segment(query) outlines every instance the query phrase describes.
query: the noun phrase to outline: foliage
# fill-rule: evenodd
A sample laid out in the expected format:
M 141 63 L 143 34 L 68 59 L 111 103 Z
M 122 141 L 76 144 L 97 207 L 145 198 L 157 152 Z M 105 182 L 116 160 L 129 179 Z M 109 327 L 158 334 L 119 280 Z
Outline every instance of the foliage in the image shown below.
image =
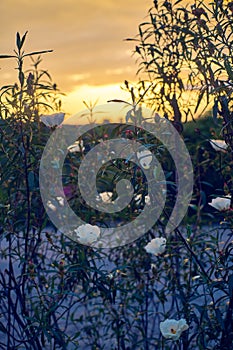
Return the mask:
M 231 123 L 226 124 L 226 105 L 231 112 L 231 61 L 229 54 L 230 36 L 226 37 L 231 21 L 231 6 L 218 2 L 218 12 L 215 0 L 209 8 L 196 2 L 196 7 L 182 6 L 182 1 L 172 2 L 155 2 L 149 13 L 149 22 L 141 25 L 136 51 L 142 58 L 141 66 L 150 79 L 140 81 L 138 90 L 125 81 L 126 88 L 130 91 L 132 102 L 125 118 L 135 124 L 131 127 L 121 124 L 106 126 L 94 125 L 95 104 L 86 104 L 93 129 L 76 142 L 77 151 L 68 153 L 63 168 L 63 186 L 66 198 L 73 210 L 89 223 L 108 226 L 111 220 L 120 224 L 133 219 L 143 210 L 148 192 L 145 174 L 130 159 L 113 160 L 103 165 L 98 174 L 97 187 L 99 192 L 113 191 L 112 201 L 116 198 L 116 184 L 123 178 L 129 179 L 134 187 L 134 195 L 129 207 L 111 216 L 104 215 L 88 207 L 75 187 L 80 165 L 86 153 L 105 140 L 121 137 L 132 140 L 138 140 L 154 153 L 163 167 L 167 189 L 167 199 L 162 215 L 150 231 L 132 244 L 120 248 L 102 250 L 78 244 L 62 234 L 52 226 L 43 207 L 39 189 L 39 164 L 45 144 L 56 127 L 45 127 L 40 119 L 41 114 L 61 110 L 60 93 L 47 71 L 39 69 L 42 54 L 49 51 L 27 53 L 23 51 L 26 34 L 22 37 L 17 33 L 15 55 L 1 55 L 3 59 L 17 59 L 18 83 L 1 88 L 0 106 L 1 164 L 0 216 L 1 224 L 0 317 L 1 349 L 68 349 L 145 350 L 232 349 L 233 342 L 232 331 L 233 288 L 232 265 L 233 258 L 232 247 L 232 209 L 220 212 L 213 209 L 207 213 L 207 205 L 212 197 L 232 194 L 232 161 L 229 149 L 218 153 L 211 145 L 209 139 L 218 139 L 222 129 L 221 118 L 216 117 L 216 108 L 223 120 L 223 130 L 229 130 Z M 167 118 L 173 117 L 175 127 L 182 131 L 181 114 L 190 115 L 192 107 L 183 105 L 182 99 L 189 85 L 200 88 L 198 92 L 197 108 L 205 94 L 207 100 L 214 94 L 214 124 L 209 117 L 184 125 L 183 135 L 193 161 L 195 180 L 193 200 L 187 215 L 181 226 L 166 236 L 165 227 L 176 197 L 176 170 L 171 156 L 164 146 L 149 133 L 138 127 L 138 122 L 145 121 L 141 104 L 149 98 L 149 103 L 160 102 L 160 109 Z M 167 319 L 182 319 L 186 320 L 189 327 L 177 340 L 164 339 L 159 329 L 159 323 Z M 165 252 L 154 256 L 144 249 L 150 239 L 167 236 Z M 210 51 L 211 44 L 216 46 L 216 59 L 219 63 L 219 68 L 213 69 Z M 26 71 L 24 67 L 26 58 L 33 59 L 33 69 Z M 208 214 L 208 226 L 203 225 L 203 211 Z M 213 17 L 219 23 L 218 30 L 215 25 L 208 27 Z M 184 68 L 188 70 L 185 84 L 181 75 Z M 226 86 L 222 77 L 226 73 L 230 84 Z M 222 46 L 227 37 L 228 41 L 225 52 Z M 224 133 L 227 142 L 231 147 L 231 139 Z M 54 201 L 59 201 L 59 193 L 55 193 Z
M 222 124 L 220 118 L 213 124 L 213 117 L 207 114 L 207 115 L 199 119 L 185 123 L 183 133 L 184 138 L 190 154 L 192 158 L 192 162 L 194 169 L 194 185 L 193 200 L 189 211 L 188 212 L 188 220 L 190 223 L 197 220 L 197 217 L 200 224 L 215 222 L 214 211 L 208 204 L 214 196 L 223 196 L 230 193 L 231 183 L 231 156 L 230 152 L 216 152 L 211 145 L 210 140 L 221 138 L 221 130 Z M 218 217 L 216 221 L 220 221 Z
M 215 120 L 218 114 L 222 116 L 224 123 L 223 132 L 227 143 L 232 147 L 232 117 L 231 113 L 232 107 L 232 57 L 231 53 L 232 41 L 232 3 L 216 0 L 209 2 L 197 1 L 192 5 L 182 0 L 174 1 L 156 1 L 149 11 L 148 20 L 139 25 L 139 34 L 133 39 L 136 43 L 135 54 L 139 56 L 139 73 L 143 72 L 139 82 L 138 90 L 149 91 L 144 99 L 148 104 L 177 123 L 185 120 L 196 113 L 199 107 L 212 104 L 213 108 L 213 116 Z
M 62 236 L 58 238 L 51 237 L 52 228 L 48 226 L 49 222 L 42 203 L 39 188 L 39 169 L 40 159 L 45 145 L 52 131 L 40 122 L 40 115 L 48 111 L 60 109 L 59 91 L 47 71 L 38 69 L 41 61 L 40 55 L 49 51 L 26 53 L 23 50 L 26 32 L 22 38 L 17 34 L 15 55 L 2 55 L 1 58 L 13 58 L 17 60 L 18 68 L 18 83 L 1 87 L 1 117 L 0 121 L 1 145 L 0 157 L 1 161 L 1 268 L 0 276 L 1 294 L 1 305 L 0 328 L 3 335 L 1 342 L 1 348 L 33 349 L 56 348 L 66 348 L 67 344 L 78 344 L 77 338 L 79 333 L 75 334 L 63 333 L 69 325 L 77 304 L 93 291 L 89 277 L 94 274 L 93 269 L 88 261 L 92 254 L 87 258 L 87 250 L 82 247 L 74 247 L 72 243 Z M 25 58 L 34 58 L 34 54 L 39 57 L 33 60 L 34 69 L 28 71 L 24 71 Z M 77 292 L 78 286 L 82 286 L 82 293 Z M 63 316 L 64 309 L 70 310 Z M 62 319 L 62 330 L 60 324 Z

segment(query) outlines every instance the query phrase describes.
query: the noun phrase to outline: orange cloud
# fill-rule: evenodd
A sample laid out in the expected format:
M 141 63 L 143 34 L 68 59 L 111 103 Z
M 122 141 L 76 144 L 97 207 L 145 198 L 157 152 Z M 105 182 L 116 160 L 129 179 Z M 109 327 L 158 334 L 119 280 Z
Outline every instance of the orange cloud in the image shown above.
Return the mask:
M 1 38 L 1 53 L 11 53 L 14 47 L 16 32 L 24 33 L 27 29 L 29 33 L 25 47 L 27 50 L 54 49 L 53 53 L 44 56 L 43 68 L 47 68 L 62 91 L 70 92 L 80 84 L 100 85 L 121 83 L 125 79 L 131 80 L 135 78 L 136 66 L 131 54 L 134 44 L 123 40 L 128 37 L 134 37 L 138 31 L 138 26 L 143 20 L 152 4 L 152 0 L 117 0 L 67 0 L 42 0 L 35 2 L 27 0 L 2 0 L 0 4 L 1 26 L 5 30 Z M 10 83 L 12 77 L 6 79 L 6 73 L 9 73 L 10 63 L 0 61 L 1 74 L 0 83 Z

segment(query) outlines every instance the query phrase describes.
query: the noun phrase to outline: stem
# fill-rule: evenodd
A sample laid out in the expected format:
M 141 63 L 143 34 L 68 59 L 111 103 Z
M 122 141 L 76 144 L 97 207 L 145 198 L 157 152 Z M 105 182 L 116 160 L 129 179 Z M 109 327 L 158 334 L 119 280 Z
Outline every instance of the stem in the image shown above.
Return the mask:
M 228 308 L 224 322 L 224 330 L 222 331 L 222 335 L 220 343 L 220 349 L 225 350 L 231 350 L 232 348 L 233 339 L 232 324 L 233 306 L 233 293 L 232 296 L 231 296 Z
M 146 305 L 145 320 L 146 318 L 145 323 L 145 335 L 146 339 L 145 350 L 149 350 L 148 339 L 148 313 L 149 305 L 148 298 L 149 290 L 148 281 L 149 283 L 148 279 L 148 275 L 147 274 L 146 287 Z
M 184 244 L 186 248 L 194 259 L 196 263 L 199 267 L 203 274 L 210 283 L 211 281 L 211 280 L 209 276 L 205 270 L 202 264 L 199 260 L 197 256 L 193 251 L 187 242 L 178 228 L 177 227 L 174 231 L 177 233 L 181 240 Z
M 12 251 L 12 247 L 11 232 L 9 235 L 9 269 L 8 288 L 7 296 L 8 302 L 8 312 L 7 319 L 8 323 L 7 328 L 7 345 L 9 349 L 11 346 L 11 310 L 9 300 L 11 300 L 11 291 L 12 285 L 11 281 L 12 271 L 12 256 L 11 258 Z

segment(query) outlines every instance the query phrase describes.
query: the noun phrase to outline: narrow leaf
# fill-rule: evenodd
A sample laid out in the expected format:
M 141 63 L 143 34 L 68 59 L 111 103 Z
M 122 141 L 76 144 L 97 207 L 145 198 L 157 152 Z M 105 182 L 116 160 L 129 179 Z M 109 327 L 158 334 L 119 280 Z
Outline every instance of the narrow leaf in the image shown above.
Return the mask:
M 0 55 L 0 59 L 11 58 L 16 58 L 16 56 L 12 55 Z
M 233 292 L 233 274 L 231 274 L 228 278 L 228 286 L 229 290 L 230 298 L 232 298 Z
M 218 101 L 216 100 L 214 104 L 212 114 L 213 112 L 213 117 L 214 123 L 217 123 L 218 107 Z
M 46 50 L 42 51 L 39 51 L 33 52 L 26 54 L 23 55 L 23 57 L 25 57 L 29 56 L 42 54 L 46 53 L 53 52 L 53 50 Z
M 26 31 L 21 40 L 21 49 L 25 41 L 28 31 Z
M 16 42 L 18 50 L 20 51 L 21 47 L 21 41 L 19 32 L 17 32 L 16 37 Z
M 112 102 L 123 103 L 127 104 L 131 106 L 131 104 L 126 101 L 118 99 L 112 99 L 114 100 L 109 100 L 106 102 Z
M 194 113 L 196 113 L 198 109 L 200 104 L 205 92 L 205 90 L 203 90 L 203 92 L 202 90 L 200 94 L 199 94 L 197 103 Z
M 227 57 L 224 61 L 224 65 L 228 75 L 231 80 L 233 80 L 233 71 L 228 59 Z

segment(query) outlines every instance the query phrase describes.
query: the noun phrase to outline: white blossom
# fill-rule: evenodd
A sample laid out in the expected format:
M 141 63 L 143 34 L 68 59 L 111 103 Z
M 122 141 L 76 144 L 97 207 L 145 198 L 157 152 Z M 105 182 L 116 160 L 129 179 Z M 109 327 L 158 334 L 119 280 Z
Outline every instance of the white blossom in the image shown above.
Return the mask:
M 225 142 L 224 140 L 215 140 L 214 139 L 210 140 L 210 142 L 211 146 L 215 149 L 214 150 L 218 151 L 222 151 L 225 152 L 225 150 L 226 150 L 228 146 Z
M 111 273 L 110 272 L 107 276 L 111 281 L 114 277 L 115 276 Z
M 149 205 L 151 204 L 151 200 L 149 195 L 146 195 L 145 198 L 145 202 L 148 206 Z
M 153 158 L 152 155 L 152 153 L 148 150 L 142 150 L 144 151 L 137 152 L 137 157 L 141 166 L 145 169 L 149 169 Z
M 50 200 L 47 203 L 47 207 L 51 210 L 55 212 L 57 209 L 56 202 L 54 199 L 53 202 Z M 64 198 L 59 196 L 57 197 L 56 198 L 56 199 L 58 203 L 60 206 L 64 206 Z
M 209 203 L 209 205 L 220 211 L 229 210 L 230 208 L 231 200 L 231 196 L 227 196 L 225 197 L 219 197 L 212 199 L 211 203 Z
M 163 336 L 168 339 L 177 340 L 180 338 L 182 332 L 188 329 L 189 327 L 185 319 L 176 320 L 172 319 L 168 319 L 160 323 L 160 330 Z
M 135 200 L 138 205 L 142 200 L 142 194 L 139 194 L 135 196 Z M 149 195 L 146 195 L 145 198 L 145 204 L 149 205 L 151 204 L 151 200 Z
M 166 238 L 160 237 L 161 238 L 156 238 L 151 240 L 145 247 L 145 250 L 149 253 L 157 256 L 158 255 L 164 253 L 164 252 L 166 248 Z
M 88 245 L 92 244 L 94 242 L 99 238 L 100 234 L 100 229 L 98 226 L 89 224 L 83 224 L 73 231 L 76 233 L 78 240 L 81 244 Z
M 81 141 L 76 141 L 75 143 L 71 145 L 67 148 L 70 153 L 79 152 L 83 152 L 85 149 L 83 142 L 83 140 L 79 140 Z
M 112 202 L 112 198 L 113 194 L 112 192 L 101 192 L 103 193 L 99 193 L 99 195 L 97 197 L 97 201 L 103 200 L 102 201 L 105 203 L 110 203 Z
M 54 204 L 53 205 L 51 201 L 48 201 L 47 204 L 47 206 L 50 210 L 55 211 L 57 210 L 56 206 Z
M 56 199 L 58 202 L 60 206 L 64 206 L 64 198 L 59 196 L 57 197 L 56 198 Z

